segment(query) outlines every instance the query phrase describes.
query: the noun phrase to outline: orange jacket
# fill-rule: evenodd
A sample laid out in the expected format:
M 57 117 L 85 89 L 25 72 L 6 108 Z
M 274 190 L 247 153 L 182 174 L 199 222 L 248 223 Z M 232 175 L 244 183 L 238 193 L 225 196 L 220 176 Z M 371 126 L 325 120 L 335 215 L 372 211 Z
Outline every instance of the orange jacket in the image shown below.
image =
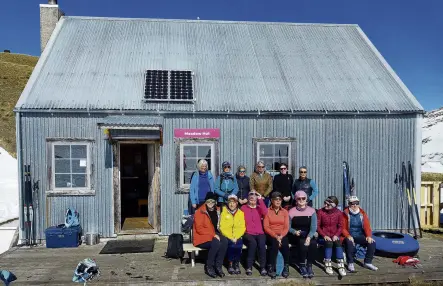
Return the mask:
M 206 242 L 211 241 L 215 235 L 215 229 L 212 223 L 208 213 L 206 209 L 206 204 L 204 204 L 197 209 L 194 215 L 193 234 L 193 245 L 196 246 Z M 220 211 L 218 207 L 217 212 L 219 218 L 218 225 L 220 221 Z
M 280 210 L 276 214 L 275 210 L 270 207 L 267 214 L 264 219 L 264 231 L 269 235 L 274 238 L 278 237 L 277 236 L 277 235 L 286 236 L 289 230 L 289 215 L 286 209 L 280 208 Z
M 343 216 L 342 225 L 343 229 L 342 230 L 341 241 L 343 241 L 346 237 L 350 236 L 350 232 L 349 213 L 349 209 L 347 206 L 343 212 Z M 368 216 L 362 208 L 360 208 L 360 217 L 362 221 L 363 231 L 366 237 L 372 237 L 372 231 L 369 220 Z

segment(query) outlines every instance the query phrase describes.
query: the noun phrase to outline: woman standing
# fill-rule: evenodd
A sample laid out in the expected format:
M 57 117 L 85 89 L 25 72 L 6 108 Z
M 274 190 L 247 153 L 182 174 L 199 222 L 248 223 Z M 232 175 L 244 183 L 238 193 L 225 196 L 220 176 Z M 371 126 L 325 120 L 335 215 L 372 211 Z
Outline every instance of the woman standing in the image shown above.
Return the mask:
M 288 174 L 288 168 L 286 164 L 281 162 L 280 167 L 280 174 L 279 174 L 274 177 L 273 186 L 273 191 L 276 191 L 281 193 L 283 197 L 282 207 L 289 206 L 291 205 L 291 194 L 293 183 L 293 176 L 290 174 Z
M 220 224 L 220 230 L 223 236 L 225 236 L 228 240 L 228 246 L 227 253 L 229 265 L 228 270 L 228 274 L 241 274 L 240 267 L 239 268 L 241 254 L 243 245 L 242 237 L 246 230 L 244 213 L 238 207 L 238 199 L 236 195 L 229 195 L 228 198 L 227 206 L 223 208 L 221 215 Z
M 226 253 L 228 242 L 226 238 L 221 234 L 218 227 L 219 225 L 220 212 L 216 205 L 216 197 L 214 193 L 208 192 L 205 198 L 205 203 L 199 208 L 197 210 L 194 217 L 193 231 L 194 235 L 193 240 L 193 245 L 205 249 L 209 249 L 208 256 L 205 267 L 205 273 L 214 279 L 217 275 L 223 278 L 225 275 L 222 269 L 223 261 Z
M 252 267 L 254 263 L 257 249 L 258 247 L 259 256 L 260 272 L 261 276 L 267 276 L 266 265 L 266 237 L 263 230 L 262 221 L 267 214 L 268 210 L 260 194 L 253 190 L 248 193 L 248 203 L 242 206 L 241 209 L 244 213 L 246 225 L 246 232 L 243 237 L 245 243 L 248 248 L 248 253 L 246 267 L 246 273 L 248 276 L 252 275 Z
M 205 160 L 200 160 L 197 165 L 197 170 L 193 175 L 191 180 L 190 191 L 190 199 L 192 207 L 191 214 L 195 212 L 195 210 L 205 203 L 205 197 L 208 192 L 214 192 L 214 179 L 212 173 L 208 169 L 208 162 Z
M 226 161 L 222 163 L 222 167 L 223 171 L 217 179 L 215 183 L 215 192 L 218 196 L 218 205 L 223 206 L 227 201 L 228 196 L 232 194 L 237 196 L 238 191 L 238 187 L 237 182 L 235 177 L 231 171 L 231 164 Z
M 343 250 L 339 238 L 342 232 L 342 213 L 337 207 L 338 203 L 338 199 L 334 196 L 329 196 L 324 202 L 324 207 L 317 212 L 317 216 L 318 220 L 317 225 L 317 231 L 324 241 L 324 245 L 325 251 L 324 258 L 325 270 L 327 274 L 332 275 L 333 273 L 331 260 L 333 247 L 335 247 L 335 251 L 338 264 L 338 271 L 341 276 L 345 276 L 346 272 L 344 268 L 344 261 Z
M 250 179 L 246 174 L 246 169 L 244 166 L 240 165 L 237 170 L 236 178 L 238 186 L 238 190 L 237 197 L 238 195 L 240 205 L 245 205 L 248 201 L 248 196 L 250 189 Z
M 278 192 L 273 192 L 271 199 L 271 206 L 269 209 L 267 214 L 264 219 L 264 228 L 266 235 L 269 255 L 268 268 L 268 275 L 272 278 L 276 278 L 276 264 L 278 253 L 280 250 L 284 259 L 284 267 L 282 275 L 286 279 L 289 275 L 289 244 L 287 234 L 289 230 L 289 216 L 287 211 L 281 207 L 282 199 L 282 195 Z
M 269 203 L 269 199 L 268 197 L 272 191 L 273 184 L 271 175 L 265 171 L 265 165 L 263 161 L 258 161 L 256 165 L 255 171 L 253 173 L 250 177 L 250 186 L 251 190 L 254 190 L 260 194 L 265 199 L 265 203 L 268 207 Z
M 355 196 L 351 196 L 348 201 L 348 206 L 343 213 L 343 225 L 342 240 L 344 240 L 346 250 L 346 254 L 348 266 L 348 270 L 351 272 L 355 272 L 354 262 L 355 248 L 355 244 L 358 244 L 367 248 L 367 249 L 364 261 L 364 266 L 369 269 L 375 271 L 379 269 L 371 263 L 375 252 L 376 243 L 372 236 L 372 232 L 369 219 L 366 213 L 359 205 L 359 199 Z
M 315 261 L 317 249 L 317 242 L 314 236 L 317 230 L 317 217 L 315 209 L 307 205 L 307 194 L 303 191 L 297 191 L 295 195 L 296 206 L 289 211 L 290 224 L 291 224 L 289 231 L 291 233 L 288 235 L 290 244 L 294 246 L 296 244 L 298 252 L 297 256 L 299 260 L 299 268 L 301 275 L 305 278 L 312 278 L 314 275 L 312 267 L 313 262 Z

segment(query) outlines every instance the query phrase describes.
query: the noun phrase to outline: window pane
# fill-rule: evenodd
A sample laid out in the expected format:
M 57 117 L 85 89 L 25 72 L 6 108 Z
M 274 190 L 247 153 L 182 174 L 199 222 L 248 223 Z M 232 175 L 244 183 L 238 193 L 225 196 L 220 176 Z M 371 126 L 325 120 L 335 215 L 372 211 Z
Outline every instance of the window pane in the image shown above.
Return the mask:
M 68 145 L 54 145 L 54 154 L 55 158 L 62 158 L 69 159 L 70 157 L 70 146 Z
M 189 157 L 195 157 L 193 158 L 197 157 L 197 147 L 195 146 L 184 146 L 183 148 L 183 152 L 184 156 Z
M 185 159 L 184 162 L 184 171 L 189 170 L 187 171 L 192 171 L 197 169 L 197 159 Z
M 262 157 L 272 157 L 274 153 L 273 150 L 273 145 L 271 144 L 260 144 L 259 147 L 259 156 Z
M 55 162 L 55 173 L 71 173 L 70 166 L 70 160 L 68 159 L 56 159 Z
M 86 159 L 87 157 L 87 146 L 85 145 L 71 145 L 71 158 L 82 158 Z
M 66 188 L 71 187 L 71 176 L 70 174 L 66 175 L 67 174 L 60 175 L 56 174 L 55 177 L 55 187 L 58 188 Z
M 82 173 L 86 174 L 86 167 L 87 161 L 86 159 L 82 159 L 78 160 L 79 159 L 73 159 L 72 162 L 72 173 Z
M 183 184 L 190 184 L 191 177 L 193 172 L 187 171 L 188 172 L 184 172 L 183 180 Z
M 272 159 L 261 159 L 265 162 L 265 166 L 267 171 L 274 170 L 273 166 L 274 160 Z
M 84 175 L 74 174 L 72 176 L 72 187 L 77 188 L 82 187 L 86 187 L 86 177 L 88 176 Z
M 288 157 L 289 155 L 289 145 L 287 144 L 275 144 L 275 157 Z
M 206 160 L 211 158 L 211 146 L 198 146 L 198 157 L 201 159 L 206 159 Z

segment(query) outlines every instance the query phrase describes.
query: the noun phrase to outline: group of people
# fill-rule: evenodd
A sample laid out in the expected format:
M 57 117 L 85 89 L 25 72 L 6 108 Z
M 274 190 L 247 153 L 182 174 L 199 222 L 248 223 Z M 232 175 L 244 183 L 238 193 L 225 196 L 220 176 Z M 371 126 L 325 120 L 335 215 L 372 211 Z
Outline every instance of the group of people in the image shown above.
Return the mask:
M 338 209 L 338 199 L 334 196 L 327 197 L 322 208 L 316 211 L 312 206 L 312 200 L 319 194 L 314 180 L 307 178 L 307 167 L 299 168 L 299 178 L 295 180 L 288 172 L 286 164 L 280 164 L 280 173 L 273 178 L 265 169 L 265 164 L 261 161 L 257 162 L 255 170 L 250 177 L 246 177 L 246 168 L 240 165 L 235 176 L 231 171 L 230 162 L 223 162 L 222 167 L 223 171 L 216 180 L 208 169 L 208 163 L 204 160 L 199 160 L 197 173 L 191 178 L 190 201 L 194 215 L 193 234 L 193 244 L 198 247 L 209 250 L 204 272 L 211 277 L 224 277 L 223 263 L 226 256 L 228 263 L 228 273 L 232 275 L 241 274 L 240 261 L 243 245 L 247 245 L 246 275 L 252 275 L 252 268 L 258 251 L 260 275 L 276 278 L 276 265 L 279 251 L 283 257 L 284 266 L 280 276 L 289 277 L 290 245 L 296 248 L 297 267 L 304 278 L 312 278 L 314 274 L 312 264 L 316 260 L 318 244 L 324 246 L 324 258 L 325 272 L 330 275 L 334 273 L 332 267 L 332 253 L 334 248 L 339 274 L 345 276 L 343 245 L 346 251 L 347 267 L 350 272 L 355 272 L 354 257 L 357 244 L 367 248 L 363 266 L 374 271 L 378 268 L 372 264 L 375 248 L 370 222 L 364 210 L 360 208 L 358 197 L 349 197 L 347 208 L 343 212 Z

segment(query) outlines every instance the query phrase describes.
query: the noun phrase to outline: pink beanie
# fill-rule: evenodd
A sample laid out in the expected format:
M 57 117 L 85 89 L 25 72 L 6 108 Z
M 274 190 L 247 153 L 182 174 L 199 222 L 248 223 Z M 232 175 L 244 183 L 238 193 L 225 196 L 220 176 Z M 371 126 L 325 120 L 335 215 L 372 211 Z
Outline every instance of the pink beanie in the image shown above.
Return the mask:
M 295 194 L 295 199 L 297 199 L 299 197 L 303 197 L 307 198 L 307 194 L 303 191 L 299 190 L 301 191 L 297 191 Z

